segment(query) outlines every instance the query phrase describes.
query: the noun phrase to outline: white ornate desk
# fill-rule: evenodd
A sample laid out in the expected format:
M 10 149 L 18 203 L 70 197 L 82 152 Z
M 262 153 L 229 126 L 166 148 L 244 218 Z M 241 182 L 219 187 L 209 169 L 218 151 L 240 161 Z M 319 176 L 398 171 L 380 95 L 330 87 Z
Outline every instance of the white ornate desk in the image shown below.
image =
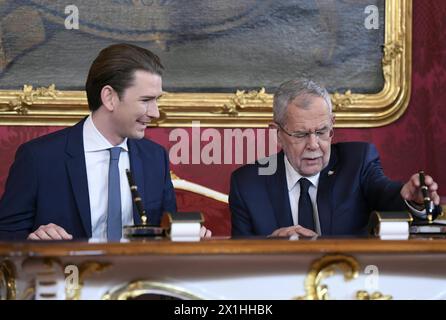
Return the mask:
M 189 242 L 154 241 L 104 244 L 90 244 L 83 242 L 44 242 L 0 243 L 0 299 L 119 299 L 145 297 L 196 299 L 380 299 L 446 299 L 446 238 L 420 238 L 400 241 L 386 241 L 375 239 L 326 239 L 293 241 L 272 239 L 233 240 L 225 239 L 215 239 L 193 243 Z

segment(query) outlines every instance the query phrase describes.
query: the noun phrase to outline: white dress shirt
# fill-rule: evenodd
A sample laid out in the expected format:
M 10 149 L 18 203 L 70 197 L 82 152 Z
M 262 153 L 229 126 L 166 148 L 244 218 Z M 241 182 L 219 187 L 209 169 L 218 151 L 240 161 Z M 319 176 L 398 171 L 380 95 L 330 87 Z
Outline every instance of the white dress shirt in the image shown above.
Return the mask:
M 300 195 L 300 186 L 299 179 L 303 177 L 294 169 L 285 155 L 284 159 L 286 172 L 286 176 L 289 195 L 290 206 L 294 225 L 298 225 L 298 206 Z M 309 177 L 304 177 L 311 182 L 308 192 L 312 203 L 313 210 L 313 214 L 315 225 L 316 230 L 313 230 L 319 235 L 321 235 L 321 232 L 319 219 L 317 205 L 317 191 L 319 180 L 320 173 Z
M 108 179 L 110 155 L 109 149 L 114 147 L 96 128 L 90 115 L 84 123 L 83 130 L 83 140 L 85 156 L 89 196 L 91 217 L 92 233 L 92 238 L 96 240 L 107 240 L 107 221 L 108 199 Z M 133 224 L 133 210 L 131 194 L 125 171 L 130 168 L 129 156 L 127 142 L 127 137 L 121 144 L 117 145 L 122 148 L 118 164 L 120 175 L 121 203 L 122 221 L 122 226 Z

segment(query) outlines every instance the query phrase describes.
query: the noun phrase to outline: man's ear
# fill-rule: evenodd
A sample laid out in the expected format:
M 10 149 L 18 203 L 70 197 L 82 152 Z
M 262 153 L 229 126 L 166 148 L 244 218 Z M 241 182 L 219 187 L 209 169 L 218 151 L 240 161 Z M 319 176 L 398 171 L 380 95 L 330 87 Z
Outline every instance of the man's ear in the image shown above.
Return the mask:
M 277 139 L 277 143 L 280 148 L 282 148 L 282 144 L 281 137 L 279 134 L 280 129 L 277 123 L 273 122 L 271 122 L 270 124 L 269 122 L 268 129 L 271 130 L 276 130 Z
M 271 130 L 275 130 L 273 129 L 277 130 L 279 129 L 278 125 L 274 122 L 272 122 L 268 124 L 268 128 Z
M 116 91 L 109 85 L 105 85 L 101 90 L 101 95 L 100 93 L 102 105 L 109 111 L 113 111 L 115 107 L 117 95 Z
M 336 115 L 333 113 L 332 112 L 331 119 L 332 124 L 334 127 Z

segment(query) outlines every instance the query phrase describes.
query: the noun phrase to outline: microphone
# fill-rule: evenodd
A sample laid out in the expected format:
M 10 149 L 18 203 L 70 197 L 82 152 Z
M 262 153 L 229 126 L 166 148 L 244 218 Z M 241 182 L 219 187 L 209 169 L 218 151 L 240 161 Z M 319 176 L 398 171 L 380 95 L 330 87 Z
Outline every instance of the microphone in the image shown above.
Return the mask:
M 165 233 L 163 228 L 158 226 L 150 225 L 148 219 L 145 208 L 144 210 L 142 199 L 139 193 L 131 172 L 129 169 L 126 169 L 126 173 L 130 188 L 132 196 L 133 201 L 136 207 L 142 223 L 140 225 L 124 226 L 124 237 L 131 239 L 134 238 L 157 238 L 164 237 Z

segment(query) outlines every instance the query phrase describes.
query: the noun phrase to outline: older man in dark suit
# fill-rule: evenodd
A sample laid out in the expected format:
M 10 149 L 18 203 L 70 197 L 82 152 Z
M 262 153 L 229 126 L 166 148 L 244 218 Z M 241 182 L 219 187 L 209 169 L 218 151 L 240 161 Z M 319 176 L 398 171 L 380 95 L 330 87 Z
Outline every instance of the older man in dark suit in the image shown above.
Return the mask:
M 332 144 L 333 128 L 335 120 L 329 95 L 325 89 L 312 81 L 304 79 L 296 79 L 283 83 L 275 93 L 273 106 L 274 126 L 278 132 L 278 141 L 283 150 L 265 162 L 275 161 L 278 167 L 273 174 L 261 174 L 262 165 L 258 163 L 245 165 L 234 172 L 231 178 L 229 201 L 232 214 L 232 232 L 233 236 L 248 235 L 256 235 L 289 236 L 295 234 L 306 236 L 323 235 L 356 235 L 365 234 L 370 212 L 374 210 L 405 210 L 408 206 L 414 214 L 423 215 L 423 202 L 418 175 L 414 174 L 406 184 L 391 181 L 384 175 L 376 148 L 372 144 L 357 142 Z M 440 200 L 437 191 L 438 186 L 430 176 L 426 176 L 425 181 L 434 204 L 439 205 Z

